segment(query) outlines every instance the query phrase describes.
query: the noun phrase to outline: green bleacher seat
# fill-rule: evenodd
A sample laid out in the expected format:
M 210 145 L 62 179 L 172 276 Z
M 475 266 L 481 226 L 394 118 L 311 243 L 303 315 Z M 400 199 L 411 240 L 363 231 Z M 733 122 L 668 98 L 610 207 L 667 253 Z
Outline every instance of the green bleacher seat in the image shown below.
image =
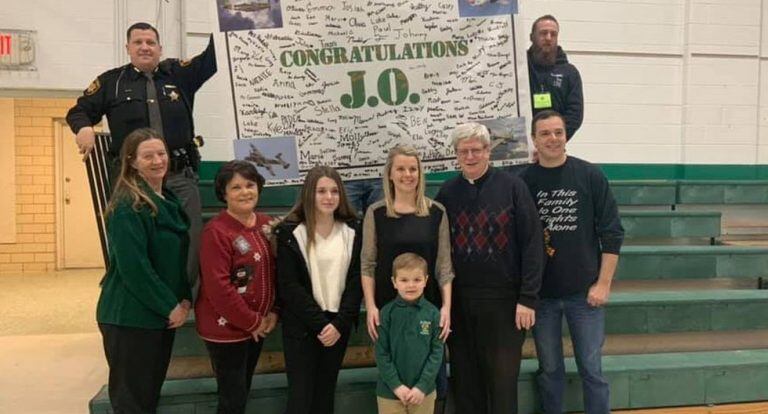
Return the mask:
M 678 198 L 677 202 L 681 204 L 768 204 L 768 181 L 764 180 L 752 180 L 748 181 L 740 180 L 680 180 L 678 183 Z
M 767 290 L 705 290 L 703 291 L 646 292 L 618 292 L 612 294 L 606 309 L 606 334 L 649 334 L 694 331 L 722 331 L 768 329 L 768 294 Z
M 610 185 L 615 198 L 619 205 L 674 205 L 676 202 L 676 192 L 677 190 L 675 181 L 659 180 L 625 180 L 623 181 L 611 181 Z
M 631 238 L 641 238 L 645 237 L 652 238 L 715 238 L 721 235 L 721 212 L 679 211 L 624 211 L 620 213 L 622 224 L 625 230 L 625 236 Z
M 762 247 L 722 246 L 623 246 L 616 275 L 616 279 L 666 279 L 681 278 L 685 279 L 726 277 L 731 278 L 755 278 L 768 276 L 768 248 Z

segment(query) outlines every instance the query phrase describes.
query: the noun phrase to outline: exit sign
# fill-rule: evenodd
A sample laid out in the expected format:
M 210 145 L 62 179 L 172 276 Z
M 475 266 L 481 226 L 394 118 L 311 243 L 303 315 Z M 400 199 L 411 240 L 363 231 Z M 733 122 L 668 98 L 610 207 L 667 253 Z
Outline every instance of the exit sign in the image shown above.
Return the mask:
M 36 47 L 36 31 L 0 29 L 0 70 L 36 70 L 34 65 L 35 61 Z
M 0 56 L 10 55 L 11 53 L 12 42 L 12 38 L 10 34 L 0 33 Z

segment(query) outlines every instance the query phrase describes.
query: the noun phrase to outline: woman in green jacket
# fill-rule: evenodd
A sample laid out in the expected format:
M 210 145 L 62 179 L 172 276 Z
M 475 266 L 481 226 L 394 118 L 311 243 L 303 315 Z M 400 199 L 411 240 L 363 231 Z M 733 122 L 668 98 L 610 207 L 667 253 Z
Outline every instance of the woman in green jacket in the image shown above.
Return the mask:
M 134 131 L 126 137 L 121 150 L 121 168 L 112 197 L 105 213 L 109 248 L 109 266 L 101 285 L 102 289 L 97 308 L 97 319 L 109 368 L 109 397 L 115 413 L 155 412 L 169 362 L 176 328 L 185 322 L 190 306 L 191 293 L 186 276 L 186 269 L 189 222 L 177 198 L 163 187 L 163 180 L 168 169 L 169 158 L 165 143 L 156 131 L 144 128 Z

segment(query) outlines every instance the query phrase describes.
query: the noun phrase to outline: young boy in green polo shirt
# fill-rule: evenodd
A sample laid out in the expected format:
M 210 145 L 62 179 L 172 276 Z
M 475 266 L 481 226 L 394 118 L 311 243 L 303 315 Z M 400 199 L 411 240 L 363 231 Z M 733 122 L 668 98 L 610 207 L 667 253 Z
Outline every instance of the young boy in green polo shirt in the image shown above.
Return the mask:
M 432 414 L 434 410 L 436 376 L 441 365 L 445 346 L 439 337 L 440 330 L 439 326 L 440 316 L 438 309 L 423 297 L 428 275 L 427 263 L 421 256 L 411 253 L 403 253 L 394 259 L 392 281 L 398 293 L 396 298 L 381 309 L 380 314 L 379 336 L 375 346 L 375 352 L 379 376 L 377 387 L 378 414 Z

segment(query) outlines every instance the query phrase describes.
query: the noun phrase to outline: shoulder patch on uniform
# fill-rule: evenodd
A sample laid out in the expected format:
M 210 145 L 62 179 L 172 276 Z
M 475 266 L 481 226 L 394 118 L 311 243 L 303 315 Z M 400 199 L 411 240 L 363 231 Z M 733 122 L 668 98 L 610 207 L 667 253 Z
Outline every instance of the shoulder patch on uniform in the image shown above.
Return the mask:
M 185 59 L 183 60 L 179 60 L 179 63 L 180 67 L 185 67 L 190 65 L 192 61 L 190 60 L 192 59 Z
M 91 83 L 85 91 L 85 95 L 90 96 L 96 93 L 101 87 L 101 86 L 100 82 L 98 78 L 95 78 Z

